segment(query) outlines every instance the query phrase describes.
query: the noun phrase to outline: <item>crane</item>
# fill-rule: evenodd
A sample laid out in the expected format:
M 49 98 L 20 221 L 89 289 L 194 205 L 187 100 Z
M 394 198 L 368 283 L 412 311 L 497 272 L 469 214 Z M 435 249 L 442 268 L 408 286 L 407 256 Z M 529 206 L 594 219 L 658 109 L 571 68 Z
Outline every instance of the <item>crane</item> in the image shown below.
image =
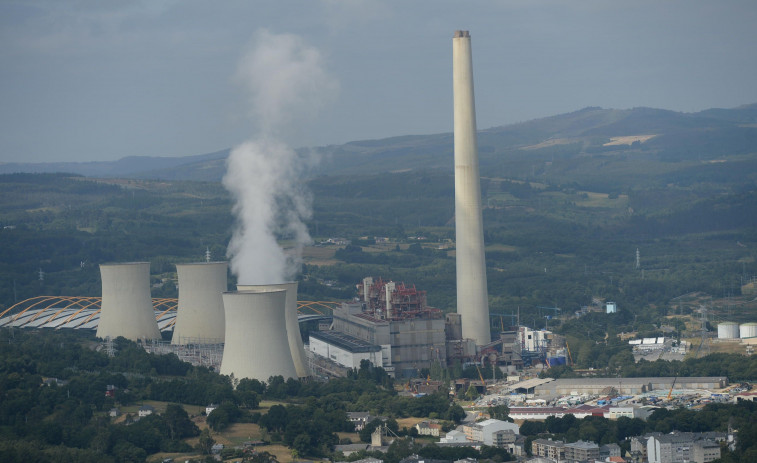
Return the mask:
M 567 339 L 566 341 L 566 348 L 568 355 L 569 360 L 570 362 L 570 366 L 574 365 L 573 364 L 572 356 Z
M 484 389 L 484 394 L 486 394 L 487 388 L 486 383 L 484 379 L 480 369 L 476 363 L 475 366 Z
M 672 393 L 677 380 L 677 376 L 676 376 L 671 386 L 669 393 L 667 397 L 667 401 L 671 401 L 672 399 Z

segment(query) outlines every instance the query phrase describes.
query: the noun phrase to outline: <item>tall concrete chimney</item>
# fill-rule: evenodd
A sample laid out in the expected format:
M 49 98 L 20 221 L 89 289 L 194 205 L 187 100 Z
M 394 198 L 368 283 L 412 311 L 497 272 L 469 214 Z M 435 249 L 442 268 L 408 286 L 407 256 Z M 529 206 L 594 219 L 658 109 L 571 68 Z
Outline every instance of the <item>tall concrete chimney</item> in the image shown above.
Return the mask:
M 471 44 L 469 31 L 455 31 L 453 41 L 454 141 L 455 185 L 456 263 L 457 289 L 457 311 L 461 317 L 463 337 L 473 339 L 478 346 L 491 342 L 483 232 L 479 166 L 476 135 L 475 102 L 474 98 Z

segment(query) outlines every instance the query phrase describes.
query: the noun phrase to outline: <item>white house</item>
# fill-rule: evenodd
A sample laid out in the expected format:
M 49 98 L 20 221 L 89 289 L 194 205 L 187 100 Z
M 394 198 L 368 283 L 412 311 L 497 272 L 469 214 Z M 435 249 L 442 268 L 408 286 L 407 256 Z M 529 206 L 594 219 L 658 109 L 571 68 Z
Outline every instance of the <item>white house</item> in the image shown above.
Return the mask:
M 138 416 L 141 417 L 145 417 L 150 415 L 154 413 L 155 411 L 154 407 L 153 407 L 149 405 L 143 405 L 139 408 L 138 412 Z
M 446 435 L 446 436 L 440 439 L 439 443 L 467 443 L 469 442 L 465 435 L 462 431 L 454 430 L 450 430 Z

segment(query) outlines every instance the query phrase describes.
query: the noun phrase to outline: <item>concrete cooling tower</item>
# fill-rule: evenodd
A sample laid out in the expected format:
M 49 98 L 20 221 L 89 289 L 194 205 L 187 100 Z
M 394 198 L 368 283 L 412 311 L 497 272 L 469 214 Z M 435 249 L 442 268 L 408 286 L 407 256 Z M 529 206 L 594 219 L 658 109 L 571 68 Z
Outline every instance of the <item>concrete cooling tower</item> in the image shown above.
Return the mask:
M 290 350 L 297 373 L 298 377 L 305 377 L 310 376 L 310 372 L 308 368 L 302 338 L 300 334 L 297 310 L 297 294 L 298 286 L 297 282 L 288 282 L 288 283 L 264 285 L 237 285 L 237 291 L 266 291 L 282 289 L 287 291 L 285 312 L 287 336 Z
M 246 292 L 224 292 L 223 297 L 226 330 L 224 351 L 220 371 L 224 376 L 233 374 L 236 379 L 248 378 L 266 381 L 272 376 L 282 375 L 285 379 L 298 377 L 290 351 L 286 331 L 286 323 L 284 310 L 286 302 L 286 290 L 281 290 Z
M 479 166 L 476 135 L 476 122 L 470 34 L 466 31 L 456 31 L 453 38 L 454 153 L 455 177 L 456 272 L 457 282 L 457 311 L 461 316 L 463 338 L 473 339 L 477 345 L 487 344 L 491 341 L 484 245 Z
M 222 293 L 227 292 L 227 262 L 206 262 L 202 263 L 177 264 L 178 286 L 178 310 L 171 344 L 211 344 L 224 342 L 225 320 Z
M 157 339 L 161 337 L 153 307 L 150 291 L 150 264 L 146 262 L 106 264 L 100 265 L 102 284 L 102 298 L 100 318 L 96 336 L 101 338 L 122 336 L 135 341 L 139 339 Z

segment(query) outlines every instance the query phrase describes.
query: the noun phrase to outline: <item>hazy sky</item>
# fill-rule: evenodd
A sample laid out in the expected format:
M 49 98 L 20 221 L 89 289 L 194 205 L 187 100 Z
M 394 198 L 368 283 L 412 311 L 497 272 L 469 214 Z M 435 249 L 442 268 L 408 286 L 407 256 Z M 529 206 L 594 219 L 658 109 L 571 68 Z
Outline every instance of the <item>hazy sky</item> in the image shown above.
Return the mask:
M 655 107 L 689 112 L 714 107 L 730 107 L 757 102 L 757 1 L 641 0 L 492 0 L 488 1 L 246 0 L 216 2 L 189 0 L 0 0 L 0 160 L 29 162 L 111 160 L 130 155 L 179 156 L 207 153 L 238 145 L 255 134 L 249 101 L 236 76 L 240 61 L 264 28 L 271 34 L 294 34 L 318 50 L 339 87 L 329 104 L 322 107 L 316 122 L 296 127 L 288 143 L 298 146 L 336 144 L 354 140 L 452 131 L 451 36 L 456 29 L 471 30 L 479 129 L 597 106 L 608 108 Z

